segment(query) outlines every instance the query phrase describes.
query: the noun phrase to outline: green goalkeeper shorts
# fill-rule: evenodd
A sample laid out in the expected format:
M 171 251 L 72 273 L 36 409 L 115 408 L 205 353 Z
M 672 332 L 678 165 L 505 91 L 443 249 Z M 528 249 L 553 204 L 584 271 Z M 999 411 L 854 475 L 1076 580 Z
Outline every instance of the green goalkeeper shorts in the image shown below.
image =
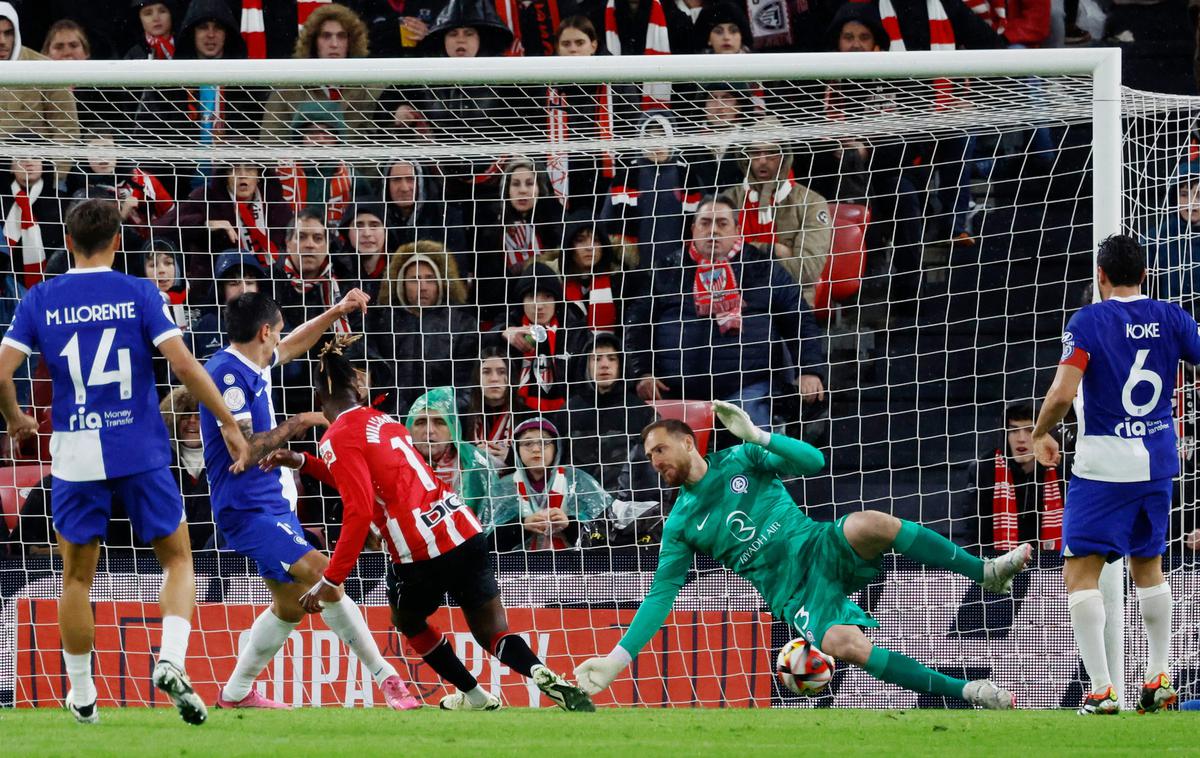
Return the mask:
M 842 529 L 845 516 L 837 521 L 821 523 L 819 528 L 806 536 L 799 548 L 799 556 L 809 567 L 807 580 L 785 604 L 783 619 L 805 638 L 820 648 L 827 629 L 836 625 L 853 625 L 861 627 L 878 627 L 878 622 L 847 597 L 871 583 L 881 567 L 881 558 L 869 561 L 858 555 L 847 541 Z

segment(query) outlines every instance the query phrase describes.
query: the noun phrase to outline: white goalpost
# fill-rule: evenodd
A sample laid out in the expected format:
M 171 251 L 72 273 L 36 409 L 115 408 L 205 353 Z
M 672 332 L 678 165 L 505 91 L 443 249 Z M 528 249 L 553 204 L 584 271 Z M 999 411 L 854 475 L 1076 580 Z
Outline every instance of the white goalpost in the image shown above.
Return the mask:
M 1174 220 L 1200 101 L 1122 90 L 1120 49 L 566 58 L 17 62 L 0 65 L 0 88 L 72 89 L 77 107 L 68 136 L 36 123 L 0 135 L 0 210 L 8 213 L 24 161 L 41 165 L 43 258 L 16 236 L 0 266 L 0 315 L 6 319 L 29 285 L 63 270 L 61 219 L 79 197 L 112 197 L 123 204 L 122 269 L 157 281 L 198 356 L 221 347 L 221 304 L 248 281 L 279 299 L 289 329 L 352 285 L 372 289 L 369 313 L 338 328 L 364 332 L 360 361 L 379 407 L 402 418 L 441 414 L 449 438 L 427 437 L 422 450 L 488 523 L 509 624 L 558 672 L 613 647 L 652 581 L 662 521 L 674 497 L 648 469 L 637 436 L 645 421 L 667 414 L 695 422 L 711 450 L 729 444 L 707 409 L 711 399 L 758 401 L 774 429 L 812 442 L 826 453 L 827 470 L 787 485 L 803 509 L 823 521 L 860 509 L 884 510 L 928 525 L 975 552 L 992 553 L 1016 533 L 1039 544 L 1037 559 L 1010 599 L 985 594 L 962 578 L 894 559 L 853 600 L 881 621 L 873 639 L 956 677 L 996 679 L 1030 708 L 1074 707 L 1087 686 L 1073 643 L 1043 470 L 1010 486 L 1032 498 L 1034 512 L 1001 513 L 992 495 L 1006 449 L 1005 406 L 1041 399 L 1057 364 L 1062 327 L 1091 296 L 1096 243 L 1116 232 L 1136 235 L 1149 249 L 1155 294 L 1191 304 L 1190 229 Z M 796 634 L 772 619 L 752 586 L 706 559 L 698 559 L 664 629 L 600 703 L 669 707 L 943 707 L 943 701 L 899 690 L 843 665 L 822 697 L 803 700 L 781 690 L 772 673 L 776 649 Z M 56 707 L 65 687 L 54 601 L 61 587 L 61 563 L 51 554 L 45 437 L 41 444 L 6 447 L 0 473 L 0 502 L 10 541 L 0 548 L 0 706 Z M 225 549 L 187 448 L 186 411 L 164 404 L 193 535 L 199 600 L 188 666 L 197 690 L 209 703 L 232 669 L 242 638 L 269 596 L 252 563 Z M 127 528 L 110 533 L 92 595 L 97 619 L 95 666 L 102 705 L 162 705 L 148 681 L 157 642 L 157 564 Z M 370 706 L 382 702 L 369 677 L 331 631 L 304 620 L 256 686 L 288 704 Z M 1177 395 L 1185 465 L 1167 559 L 1177 601 L 1174 658 L 1181 695 L 1200 696 L 1200 664 L 1188 644 L 1200 624 L 1199 575 L 1186 535 L 1195 526 L 1194 380 Z M 691 251 L 696 207 L 714 195 L 728 198 L 746 268 L 739 268 L 735 328 L 706 311 Z M 347 585 L 385 652 L 430 704 L 443 686 L 389 624 L 382 553 L 366 553 Z M 513 706 L 538 705 L 537 690 L 486 655 L 454 608 L 434 616 L 474 674 Z M 332 551 L 341 525 L 337 493 L 301 480 L 300 516 L 315 547 Z M 1109 633 L 1125 693 L 1136 693 L 1145 643 L 1131 611 Z M 559 464 L 527 471 L 513 432 L 530 417 L 551 419 Z M 279 414 L 313 409 L 312 361 L 305 358 L 275 376 Z M 49 433 L 49 381 L 34 363 L 19 384 L 22 402 Z M 527 520 L 549 502 L 567 511 L 567 528 L 540 537 Z M 1124 572 L 1107 580 L 1111 611 L 1124 607 Z M 540 294 L 553 305 L 552 321 L 527 308 Z M 607 352 L 614 353 L 618 379 L 602 373 Z M 664 396 L 645 402 L 656 381 Z

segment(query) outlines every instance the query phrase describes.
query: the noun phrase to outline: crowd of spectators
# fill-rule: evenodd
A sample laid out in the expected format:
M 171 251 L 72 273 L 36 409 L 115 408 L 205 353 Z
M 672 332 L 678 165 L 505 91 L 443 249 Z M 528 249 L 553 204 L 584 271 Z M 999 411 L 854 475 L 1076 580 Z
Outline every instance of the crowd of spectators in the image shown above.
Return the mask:
M 29 148 L 5 161 L 0 204 L 5 223 L 0 300 L 7 310 L 30 286 L 69 267 L 60 220 L 79 197 L 112 197 L 125 219 L 121 267 L 154 281 L 200 359 L 223 347 L 222 305 L 245 290 L 270 291 L 290 330 L 333 304 L 352 286 L 370 293 L 373 307 L 338 328 L 367 334 L 357 350 L 373 404 L 406 419 L 421 454 L 488 520 L 500 550 L 536 550 L 647 542 L 670 502 L 640 447 L 639 433 L 663 400 L 735 400 L 763 427 L 787 428 L 797 408 L 827 403 L 826 329 L 813 313 L 814 289 L 831 253 L 832 203 L 857 202 L 872 209 L 875 238 L 890 252 L 890 300 L 899 307 L 918 298 L 925 244 L 975 245 L 968 210 L 976 144 L 971 138 L 878 145 L 855 139 L 799 147 L 772 139 L 739 145 L 730 137 L 739 126 L 776 127 L 780 93 L 768 82 L 712 82 L 674 86 L 321 86 L 289 88 L 231 85 L 134 89 L 0 87 L 0 138 Z M 132 0 L 116 18 L 78 2 L 0 2 L 0 66 L 5 60 L 180 59 L 562 56 L 1034 47 L 1088 43 L 1072 12 L 1044 0 L 818 2 L 700 0 L 287 0 Z M 410 149 L 392 161 L 361 161 L 339 148 L 388 138 L 410 146 L 522 128 L 539 141 L 605 137 L 624 128 L 649 146 L 629 154 L 583 153 L 426 159 Z M 206 489 L 193 400 L 176 389 L 162 367 L 163 416 L 175 442 L 175 464 L 197 550 L 221 544 L 205 514 Z M 298 160 L 134 161 L 122 156 L 129 141 L 139 144 L 295 146 Z M 289 415 L 313 407 L 311 362 L 300 360 L 276 377 L 276 408 Z M 840 114 L 887 114 L 881 93 L 830 84 L 811 97 Z M 17 534 L 29 550 L 49 549 L 46 487 L 37 486 L 20 515 Z M 336 525 L 336 499 L 306 481 L 310 522 Z M 681 127 L 711 137 L 703 146 L 674 150 L 669 140 Z M 87 160 L 45 159 L 41 145 L 80 145 Z M 35 381 L 22 383 L 24 403 L 39 412 Z M 39 459 L 39 451 L 7 450 L 18 463 Z M 1032 476 L 1019 461 L 1004 470 L 1017 480 Z M 110 535 L 111 545 L 132 544 L 130 536 Z

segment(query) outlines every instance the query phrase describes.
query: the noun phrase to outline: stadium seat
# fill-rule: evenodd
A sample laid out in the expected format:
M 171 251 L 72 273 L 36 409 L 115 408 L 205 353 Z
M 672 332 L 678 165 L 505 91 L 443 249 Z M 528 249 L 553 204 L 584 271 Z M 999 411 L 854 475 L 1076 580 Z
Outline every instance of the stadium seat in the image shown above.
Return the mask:
M 646 401 L 660 417 L 680 420 L 688 424 L 696 434 L 698 448 L 703 453 L 708 451 L 709 442 L 714 426 L 714 416 L 711 403 L 703 401 L 675 400 Z
M 827 321 L 831 311 L 837 304 L 853 298 L 859 291 L 866 263 L 866 233 L 870 218 L 869 209 L 864 205 L 844 203 L 829 203 L 833 224 L 833 233 L 831 251 L 823 270 L 815 286 L 814 299 L 814 313 L 820 320 Z
M 17 525 L 19 512 L 30 490 L 49 473 L 49 465 L 34 464 L 0 468 L 0 510 L 9 529 L 14 529 Z

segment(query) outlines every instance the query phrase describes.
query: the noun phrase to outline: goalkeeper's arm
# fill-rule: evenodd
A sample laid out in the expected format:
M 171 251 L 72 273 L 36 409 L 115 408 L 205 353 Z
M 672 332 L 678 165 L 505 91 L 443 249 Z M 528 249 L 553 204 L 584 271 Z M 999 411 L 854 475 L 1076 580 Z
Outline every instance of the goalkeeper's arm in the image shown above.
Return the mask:
M 756 426 L 744 410 L 728 402 L 713 401 L 714 413 L 733 434 L 746 442 L 763 446 L 767 452 L 762 462 L 764 468 L 785 476 L 797 476 L 815 474 L 825 466 L 825 459 L 820 450 L 805 442 L 782 435 L 769 433 Z
M 673 606 L 676 596 L 686 581 L 688 569 L 692 565 L 693 551 L 679 539 L 664 533 L 664 540 L 652 585 L 623 637 L 607 656 L 588 659 L 575 669 L 577 684 L 589 694 L 595 694 L 607 688 L 662 627 Z

